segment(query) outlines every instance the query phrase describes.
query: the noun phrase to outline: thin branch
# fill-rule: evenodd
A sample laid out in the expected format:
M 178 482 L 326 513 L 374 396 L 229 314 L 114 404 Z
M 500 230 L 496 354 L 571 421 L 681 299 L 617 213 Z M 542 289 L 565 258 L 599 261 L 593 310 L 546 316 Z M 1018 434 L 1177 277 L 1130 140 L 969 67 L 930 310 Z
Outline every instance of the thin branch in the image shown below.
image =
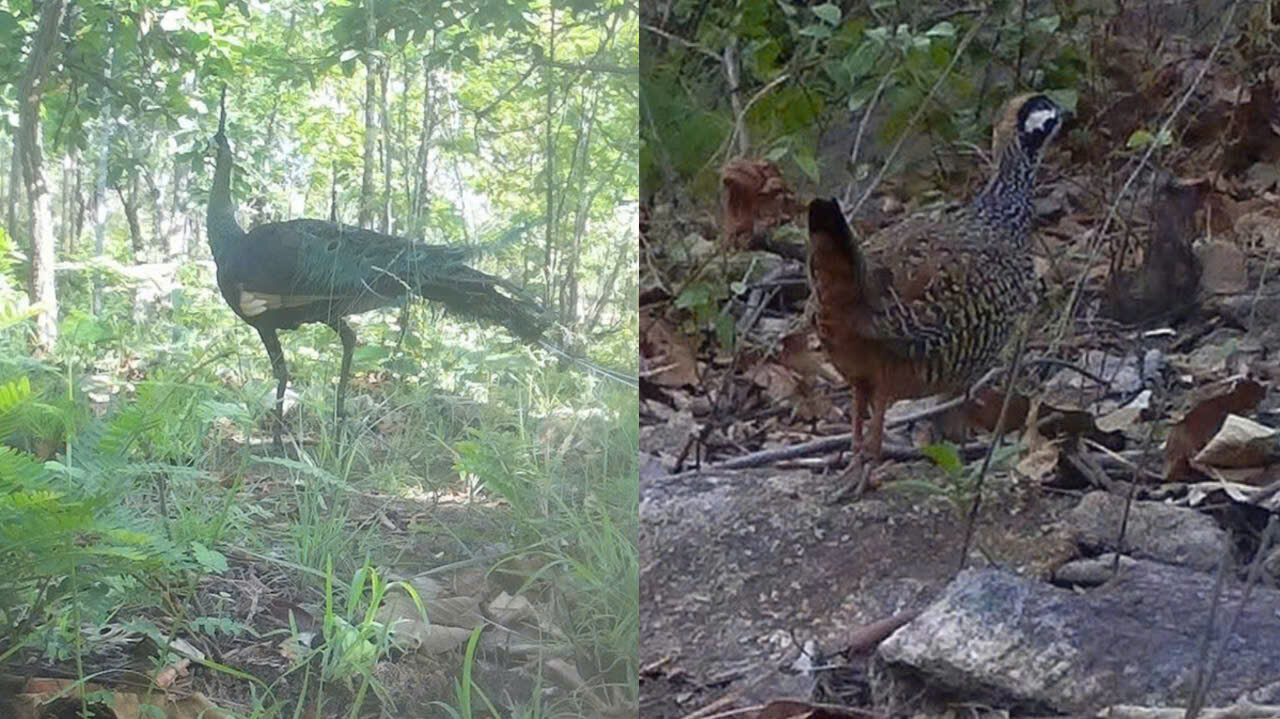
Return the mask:
M 882 76 L 870 100 L 865 108 L 856 133 L 853 146 L 850 153 L 849 165 L 851 172 L 856 172 L 856 163 L 860 153 L 861 145 L 869 119 L 873 115 L 882 92 L 897 67 L 891 69 Z M 852 201 L 852 197 L 856 183 L 856 174 L 848 186 L 841 200 L 843 206 L 848 206 Z
M 703 54 L 718 63 L 721 61 L 720 55 L 698 44 L 677 36 L 650 24 L 641 24 L 642 28 L 667 39 L 673 41 L 699 53 Z
M 664 479 L 673 479 L 696 476 L 706 472 L 766 466 L 780 461 L 818 455 L 848 448 L 852 437 L 851 431 L 841 434 L 790 446 L 750 453 L 729 459 L 722 462 L 686 472 L 667 475 Z M 885 430 L 935 416 L 957 407 L 979 391 L 1000 374 L 1000 368 L 993 368 L 975 383 L 968 393 L 946 402 L 904 415 L 886 420 Z M 885 455 L 895 454 L 886 447 Z
M 746 156 L 750 145 L 750 140 L 744 127 L 745 111 L 741 104 L 740 91 L 740 74 L 738 66 L 737 38 L 732 36 L 724 49 L 721 61 L 729 84 L 730 100 L 734 113 L 735 119 L 733 132 L 726 144 L 731 147 L 735 138 L 738 142 L 738 156 Z
M 1025 351 L 1027 337 L 1030 333 L 1030 322 L 1022 322 L 1017 347 L 1014 353 L 1005 393 L 992 442 L 974 484 L 974 497 L 966 523 L 965 534 L 961 549 L 957 572 L 964 569 L 967 559 L 968 550 L 971 543 L 981 503 L 982 487 L 994 455 L 1000 446 L 1022 358 Z
M 853 217 L 867 200 L 883 178 L 905 142 L 911 130 L 922 115 L 940 87 L 949 76 L 971 41 L 985 22 L 987 12 L 983 12 L 959 43 L 948 65 L 940 75 L 905 126 L 874 179 L 866 188 L 857 203 L 845 213 Z

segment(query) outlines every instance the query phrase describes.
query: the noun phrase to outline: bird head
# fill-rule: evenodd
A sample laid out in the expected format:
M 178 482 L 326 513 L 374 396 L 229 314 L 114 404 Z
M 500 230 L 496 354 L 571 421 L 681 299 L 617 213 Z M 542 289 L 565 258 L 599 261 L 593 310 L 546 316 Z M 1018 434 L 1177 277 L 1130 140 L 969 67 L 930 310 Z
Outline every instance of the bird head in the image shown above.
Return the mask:
M 215 151 L 224 151 L 230 154 L 230 148 L 228 140 L 225 134 L 225 122 L 226 118 L 225 107 L 225 102 L 226 88 L 224 84 L 221 91 L 219 125 L 217 133 L 211 139 L 210 143 Z
M 993 146 L 999 153 L 1007 143 L 1015 141 L 1029 158 L 1035 159 L 1059 131 L 1068 114 L 1061 106 L 1043 94 L 1027 94 L 1013 98 L 1006 103 L 998 120 L 993 127 Z
M 1017 123 L 1019 141 L 1028 155 L 1033 156 L 1055 136 L 1064 121 L 1065 111 L 1045 95 L 1035 95 L 1026 100 L 1018 110 Z

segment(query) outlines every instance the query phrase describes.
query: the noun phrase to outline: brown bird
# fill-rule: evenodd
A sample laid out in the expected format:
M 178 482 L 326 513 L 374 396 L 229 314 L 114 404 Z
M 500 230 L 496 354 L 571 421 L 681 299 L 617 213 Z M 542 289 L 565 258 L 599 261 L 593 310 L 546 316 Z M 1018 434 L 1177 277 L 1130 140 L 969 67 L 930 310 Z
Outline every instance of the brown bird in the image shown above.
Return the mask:
M 885 411 L 896 400 L 963 391 L 994 365 L 1019 322 L 1035 307 L 1034 275 L 1028 243 L 1032 224 L 1031 192 L 1041 152 L 1060 129 L 1065 111 L 1044 95 L 1018 96 L 1005 105 L 994 130 L 998 170 L 983 190 L 970 204 L 942 218 L 915 215 L 877 232 L 863 243 L 855 239 L 836 200 L 814 200 L 809 207 L 809 270 L 816 329 L 831 360 L 852 388 L 853 461 L 850 472 L 867 460 L 880 459 Z M 870 473 L 863 473 L 857 491 L 864 490 Z M 863 424 L 868 415 L 871 423 L 864 443 Z

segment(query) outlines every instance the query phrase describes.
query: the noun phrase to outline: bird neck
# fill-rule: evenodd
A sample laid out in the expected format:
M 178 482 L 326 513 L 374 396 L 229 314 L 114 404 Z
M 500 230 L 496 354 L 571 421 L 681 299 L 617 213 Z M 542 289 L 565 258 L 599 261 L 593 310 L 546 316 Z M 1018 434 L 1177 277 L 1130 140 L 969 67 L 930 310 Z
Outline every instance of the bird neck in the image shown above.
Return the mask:
M 1020 143 L 1015 140 L 1008 143 L 1001 153 L 998 171 L 978 197 L 973 200 L 973 207 L 980 219 L 1003 230 L 1013 230 L 1006 235 L 1020 244 L 1028 238 L 1032 214 L 1030 194 L 1035 175 L 1036 161 Z
M 211 189 L 207 214 L 207 229 L 210 247 L 215 259 L 220 256 L 230 243 L 244 236 L 244 232 L 237 223 L 235 216 L 235 207 L 230 190 L 230 181 L 232 161 L 229 150 L 220 142 L 217 148 L 213 185 Z

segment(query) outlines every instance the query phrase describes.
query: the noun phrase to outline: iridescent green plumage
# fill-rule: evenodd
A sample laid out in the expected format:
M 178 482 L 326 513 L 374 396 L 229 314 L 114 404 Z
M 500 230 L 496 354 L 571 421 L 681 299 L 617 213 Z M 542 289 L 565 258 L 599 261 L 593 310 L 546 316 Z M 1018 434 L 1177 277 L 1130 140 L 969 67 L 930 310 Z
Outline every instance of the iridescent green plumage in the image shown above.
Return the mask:
M 235 312 L 259 332 L 277 377 L 277 412 L 281 412 L 288 374 L 276 332 L 310 322 L 326 323 L 338 333 L 344 346 L 336 409 L 341 416 L 356 335 L 342 318 L 415 297 L 435 302 L 456 315 L 503 326 L 523 341 L 538 342 L 549 323 L 536 303 L 522 297 L 508 282 L 468 266 L 477 253 L 467 248 L 427 244 L 337 223 L 303 219 L 261 225 L 246 233 L 237 223 L 229 186 L 233 160 L 225 133 L 225 88 L 219 128 L 214 138 L 216 161 L 207 217 L 207 228 L 221 293 Z M 281 445 L 278 422 L 274 440 Z

